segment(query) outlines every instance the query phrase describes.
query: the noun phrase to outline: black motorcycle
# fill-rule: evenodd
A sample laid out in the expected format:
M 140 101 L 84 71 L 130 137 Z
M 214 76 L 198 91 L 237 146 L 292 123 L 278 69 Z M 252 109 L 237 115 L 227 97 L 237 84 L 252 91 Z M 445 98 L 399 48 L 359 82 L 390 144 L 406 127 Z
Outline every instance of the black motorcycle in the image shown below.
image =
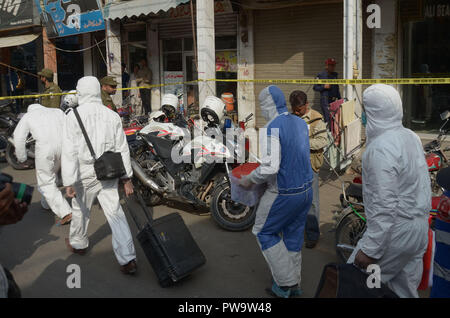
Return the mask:
M 181 163 L 176 163 L 171 159 L 172 150 L 176 147 L 182 148 L 180 140 L 172 140 L 166 137 L 158 137 L 158 132 L 145 134 L 137 133 L 135 138 L 129 141 L 131 160 L 134 176 L 137 182 L 139 190 L 142 194 L 147 204 L 152 205 L 166 204 L 170 202 L 188 203 L 195 209 L 210 209 L 213 218 L 220 227 L 230 231 L 239 231 L 246 230 L 254 224 L 256 208 L 246 206 L 231 200 L 231 188 L 228 174 L 239 163 L 230 163 L 204 162 L 200 167 L 194 163 L 198 154 L 193 150 L 191 154 L 193 160 L 186 160 Z M 234 152 L 235 160 L 238 156 L 239 148 L 226 142 L 227 148 Z

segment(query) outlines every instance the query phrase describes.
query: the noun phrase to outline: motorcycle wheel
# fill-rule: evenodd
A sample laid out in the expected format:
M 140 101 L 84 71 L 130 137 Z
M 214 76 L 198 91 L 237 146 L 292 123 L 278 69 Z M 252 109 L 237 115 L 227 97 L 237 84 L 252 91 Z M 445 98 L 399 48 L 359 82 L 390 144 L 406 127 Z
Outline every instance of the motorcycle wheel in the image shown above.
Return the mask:
M 231 189 L 229 183 L 224 180 L 219 183 L 214 189 L 212 193 L 210 211 L 211 209 L 211 214 L 215 222 L 221 227 L 229 231 L 243 231 L 248 229 L 254 224 L 256 213 L 256 207 L 249 207 L 235 202 L 231 200 Z
M 336 252 L 339 258 L 343 263 L 347 262 L 358 242 L 361 238 L 366 228 L 366 223 L 354 213 L 350 213 L 345 215 L 338 225 L 336 229 L 335 237 L 336 247 Z M 361 215 L 365 217 L 363 212 Z
M 16 155 L 15 154 L 15 147 L 12 145 L 8 143 L 5 154 L 6 160 L 10 166 L 14 168 L 16 170 L 22 170 L 33 169 L 34 167 L 34 161 L 29 159 L 24 163 L 20 163 L 17 159 Z

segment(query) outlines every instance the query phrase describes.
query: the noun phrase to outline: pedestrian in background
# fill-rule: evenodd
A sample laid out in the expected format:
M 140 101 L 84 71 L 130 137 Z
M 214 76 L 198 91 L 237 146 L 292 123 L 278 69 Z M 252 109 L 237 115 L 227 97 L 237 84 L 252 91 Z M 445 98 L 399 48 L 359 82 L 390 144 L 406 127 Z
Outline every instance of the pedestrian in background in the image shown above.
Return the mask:
M 136 77 L 137 85 L 140 86 L 144 86 L 151 85 L 152 81 L 152 74 L 151 70 L 147 67 L 147 62 L 145 58 L 143 58 L 140 62 L 140 68 L 137 74 L 137 79 Z M 141 87 L 140 92 L 140 96 L 142 101 L 142 105 L 145 112 L 145 116 L 151 112 L 151 89 L 149 88 L 142 89 Z
M 329 104 L 337 100 L 341 99 L 341 95 L 339 89 L 339 85 L 321 84 L 315 84 L 313 87 L 314 90 L 320 93 L 321 108 L 325 122 L 328 123 L 330 122 L 330 117 Z M 339 74 L 335 71 L 336 61 L 334 58 L 330 58 L 325 61 L 326 69 L 318 74 L 315 79 L 337 79 Z
M 326 126 L 320 113 L 310 108 L 309 105 L 306 94 L 302 91 L 297 90 L 292 92 L 289 98 L 293 113 L 303 119 L 308 126 L 309 132 L 311 166 L 313 170 L 313 181 L 312 185 L 313 191 L 313 197 L 312 204 L 307 216 L 305 231 L 305 247 L 310 248 L 314 248 L 318 241 L 320 236 L 320 209 L 319 186 L 319 172 L 324 160 L 323 157 L 323 150 L 328 144 L 328 139 Z
M 131 90 L 130 91 L 130 102 L 132 106 L 133 112 L 137 115 L 141 115 L 143 114 L 142 109 L 142 101 L 140 97 L 140 90 L 138 89 L 133 89 Z M 140 68 L 138 63 L 133 66 L 133 71 L 130 76 L 130 80 L 129 87 L 136 87 L 138 86 L 137 81 L 137 72 L 138 74 Z
M 52 70 L 45 68 L 41 72 L 37 72 L 41 80 L 45 87 L 43 94 L 62 93 L 62 92 L 58 85 L 53 82 L 54 75 Z M 60 108 L 61 96 L 55 95 L 53 96 L 45 96 L 41 98 L 41 105 L 46 107 L 55 108 Z
M 101 88 L 101 98 L 103 105 L 107 107 L 115 112 L 117 112 L 117 108 L 113 101 L 111 96 L 116 94 L 118 84 L 115 78 L 111 76 L 105 76 L 100 80 Z

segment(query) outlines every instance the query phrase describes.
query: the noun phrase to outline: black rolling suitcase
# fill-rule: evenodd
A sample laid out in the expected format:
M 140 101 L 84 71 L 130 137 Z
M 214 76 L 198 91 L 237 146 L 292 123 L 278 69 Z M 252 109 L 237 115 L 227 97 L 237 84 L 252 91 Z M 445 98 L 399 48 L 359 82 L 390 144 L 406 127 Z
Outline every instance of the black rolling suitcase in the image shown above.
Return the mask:
M 152 215 L 139 193 L 135 191 L 135 197 L 137 197 L 138 204 L 143 210 L 148 222 L 142 227 L 136 215 L 132 210 L 129 199 L 125 199 L 126 204 L 124 206 L 125 211 L 131 215 L 137 226 L 139 231 L 137 238 L 162 287 L 167 287 L 184 278 L 203 265 L 206 261 L 205 257 L 195 241 L 180 215 L 177 213 L 172 213 L 154 220 Z

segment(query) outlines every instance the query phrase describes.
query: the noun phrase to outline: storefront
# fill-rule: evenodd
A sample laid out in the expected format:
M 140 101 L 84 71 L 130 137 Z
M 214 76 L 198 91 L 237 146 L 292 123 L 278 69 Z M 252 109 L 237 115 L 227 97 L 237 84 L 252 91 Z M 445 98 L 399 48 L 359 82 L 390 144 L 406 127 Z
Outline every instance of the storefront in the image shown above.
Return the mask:
M 45 27 L 50 47 L 55 51 L 57 76 L 56 76 L 58 83 L 62 90 L 70 90 L 75 89 L 78 79 L 86 75 L 92 75 L 100 77 L 106 75 L 106 66 L 107 62 L 105 44 L 105 26 L 102 13 L 98 5 L 97 1 L 81 0 L 55 1 L 43 0 L 45 1 L 35 0 L 42 22 Z
M 197 80 L 197 67 L 195 58 L 194 41 L 190 6 L 186 4 L 170 9 L 158 23 L 161 52 L 160 60 L 161 70 L 161 83 L 167 84 L 177 82 L 187 82 Z M 236 12 L 229 1 L 215 1 L 215 25 L 216 79 L 237 79 L 237 28 L 238 20 Z M 173 93 L 177 95 L 183 94 L 183 104 L 187 114 L 193 115 L 199 113 L 199 98 L 198 85 L 194 83 L 186 85 L 169 86 L 163 87 L 163 93 Z M 216 82 L 216 96 L 220 96 L 224 93 L 231 93 L 235 98 L 237 94 L 237 82 Z
M 42 63 L 42 30 L 36 9 L 32 2 L 21 2 L 16 4 L 12 3 L 0 6 L 0 60 L 4 65 L 0 65 L 0 72 L 1 76 L 0 87 L 1 95 L 20 95 L 26 92 L 36 92 L 38 89 L 38 84 L 37 77 L 31 74 L 36 74 L 37 70 Z M 6 67 L 5 65 L 10 66 L 14 68 Z
M 403 76 L 416 78 L 439 77 L 450 77 L 450 0 L 425 0 L 420 2 L 420 6 L 415 11 L 401 12 L 401 16 L 403 36 Z M 435 132 L 442 124 L 439 114 L 450 109 L 450 85 L 409 85 L 403 88 L 405 119 L 406 126 L 419 132 Z
M 254 43 L 255 79 L 308 79 L 315 78 L 317 74 L 325 69 L 324 61 L 328 58 L 335 58 L 337 62 L 336 69 L 339 78 L 343 78 L 343 48 L 344 44 L 343 25 L 343 1 L 306 1 L 301 5 L 282 8 L 280 4 L 276 8 L 276 1 L 271 5 L 267 4 L 267 8 L 263 10 L 254 10 Z M 311 106 L 320 111 L 319 93 L 315 92 L 311 85 L 298 85 L 287 84 L 279 86 L 285 94 L 286 102 L 292 90 L 303 90 L 307 95 Z M 371 78 L 371 44 L 372 38 L 370 30 L 363 28 L 363 61 L 362 74 L 363 78 Z M 261 113 L 260 108 L 256 105 L 256 127 L 262 127 L 266 122 Z M 255 84 L 254 91 L 256 97 L 267 84 Z M 340 90 L 343 96 L 343 86 L 341 85 Z
M 197 35 L 196 6 L 195 0 L 193 5 L 194 19 L 192 17 L 189 1 L 177 0 L 168 1 L 164 4 L 152 4 L 137 0 L 136 1 L 113 4 L 105 7 L 105 16 L 115 22 L 120 19 L 120 29 L 121 55 L 122 63 L 126 64 L 128 72 L 132 75 L 134 71 L 134 67 L 143 58 L 147 59 L 148 64 L 153 73 L 153 84 L 166 84 L 198 80 L 198 74 L 194 43 L 194 39 Z M 219 0 L 214 3 L 214 15 L 216 62 L 216 79 L 237 79 L 238 69 L 237 65 L 238 57 L 238 8 L 232 5 L 230 0 Z M 153 89 L 152 96 L 161 96 L 166 93 L 173 93 L 182 97 L 183 108 L 186 114 L 198 114 L 199 106 L 199 92 L 197 83 L 183 85 L 171 85 Z M 215 95 L 220 97 L 222 93 L 231 93 L 237 101 L 237 83 L 231 83 L 217 82 Z M 161 106 L 153 100 L 152 106 L 153 110 L 157 109 Z

